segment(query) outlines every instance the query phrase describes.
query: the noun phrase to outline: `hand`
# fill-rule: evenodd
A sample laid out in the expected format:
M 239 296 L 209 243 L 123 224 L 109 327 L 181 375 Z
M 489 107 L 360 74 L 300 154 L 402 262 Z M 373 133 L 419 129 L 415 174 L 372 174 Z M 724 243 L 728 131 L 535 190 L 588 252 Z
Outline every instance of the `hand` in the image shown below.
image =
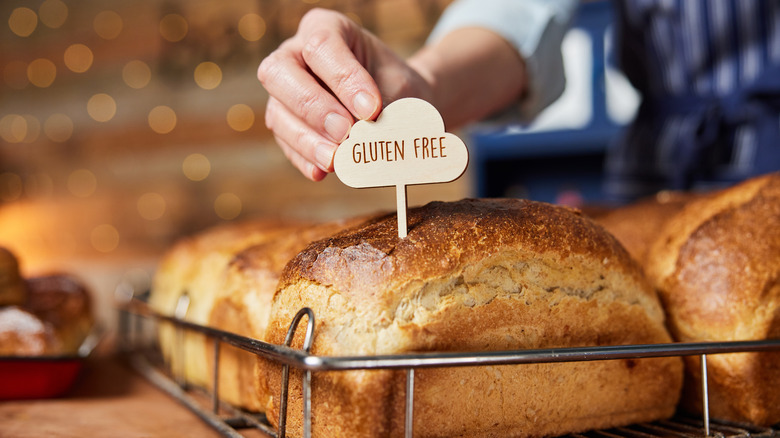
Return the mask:
M 333 170 L 333 155 L 338 144 L 345 139 L 355 119 L 368 120 L 376 118 L 384 103 L 389 103 L 402 97 L 430 97 L 431 85 L 421 75 L 377 38 L 343 15 L 332 11 L 314 8 L 302 18 L 297 33 L 262 61 L 258 70 L 258 78 L 270 95 L 267 105 L 265 117 L 266 124 L 289 160 L 309 179 L 319 181 Z

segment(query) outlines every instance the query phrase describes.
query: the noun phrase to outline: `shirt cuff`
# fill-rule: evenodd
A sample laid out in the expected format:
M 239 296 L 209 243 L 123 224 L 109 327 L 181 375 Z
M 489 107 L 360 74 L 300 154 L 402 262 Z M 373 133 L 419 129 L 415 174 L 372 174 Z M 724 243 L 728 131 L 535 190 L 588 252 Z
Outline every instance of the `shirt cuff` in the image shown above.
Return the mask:
M 561 50 L 562 39 L 567 31 L 578 2 L 574 0 L 456 0 L 444 12 L 428 39 L 429 44 L 435 42 L 456 29 L 467 27 L 480 27 L 488 29 L 500 35 L 516 48 L 525 61 L 528 86 L 527 91 L 516 107 L 508 110 L 517 114 L 522 121 L 529 121 L 561 95 L 565 87 L 565 80 Z

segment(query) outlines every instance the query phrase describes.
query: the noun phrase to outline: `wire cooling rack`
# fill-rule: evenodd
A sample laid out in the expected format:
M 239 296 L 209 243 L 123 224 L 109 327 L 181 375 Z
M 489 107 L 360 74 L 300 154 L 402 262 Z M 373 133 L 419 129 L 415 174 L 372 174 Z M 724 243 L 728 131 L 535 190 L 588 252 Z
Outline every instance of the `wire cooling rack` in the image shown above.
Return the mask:
M 456 353 L 449 352 L 362 356 L 319 356 L 310 354 L 316 322 L 313 310 L 302 308 L 291 321 L 284 345 L 277 345 L 183 320 L 190 301 L 185 293 L 181 296 L 173 316 L 159 314 L 131 293 L 120 297 L 120 341 L 134 368 L 154 384 L 185 405 L 222 435 L 228 437 L 242 437 L 238 429 L 255 428 L 274 438 L 285 438 L 290 366 L 302 370 L 303 437 L 311 438 L 311 380 L 313 372 L 382 369 L 406 370 L 405 417 L 405 438 L 413 438 L 414 398 L 414 374 L 416 369 L 449 367 L 549 363 L 682 356 L 699 356 L 701 367 L 702 418 L 677 417 L 669 420 L 572 435 L 576 437 L 698 437 L 706 436 L 727 437 L 780 437 L 780 432 L 774 429 L 710 420 L 708 406 L 707 355 L 728 353 L 780 351 L 780 340 L 653 344 Z M 274 429 L 264 416 L 247 413 L 220 401 L 218 381 L 221 344 L 227 344 L 269 359 L 282 365 L 282 374 L 278 426 Z M 210 401 L 211 407 L 203 404 L 204 395 L 195 398 L 188 384 L 178 376 L 166 374 L 135 347 L 138 338 L 142 337 L 144 320 L 170 323 L 180 332 L 187 331 L 201 333 L 212 339 L 214 364 L 212 390 L 204 394 Z M 303 350 L 294 349 L 289 346 L 304 317 L 306 320 Z

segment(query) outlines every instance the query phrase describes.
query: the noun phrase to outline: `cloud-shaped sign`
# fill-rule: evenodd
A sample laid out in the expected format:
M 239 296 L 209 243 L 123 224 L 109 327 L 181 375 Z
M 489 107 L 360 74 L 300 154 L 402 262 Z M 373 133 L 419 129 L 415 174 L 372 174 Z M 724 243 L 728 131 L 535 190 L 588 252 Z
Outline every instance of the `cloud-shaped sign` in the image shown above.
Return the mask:
M 334 168 L 337 175 L 344 184 L 356 188 L 412 185 L 453 181 L 463 174 L 468 164 L 468 151 L 463 141 L 455 135 L 446 132 L 442 117 L 433 105 L 423 100 L 415 98 L 404 98 L 391 103 L 384 109 L 375 122 L 359 121 L 354 124 L 347 139 L 338 147 L 334 157 Z
M 406 208 L 406 185 L 448 182 L 456 179 L 462 175 L 468 165 L 468 151 L 464 143 L 456 135 L 445 132 L 443 120 L 436 108 L 422 99 L 406 98 L 393 102 L 384 109 L 375 122 L 359 121 L 353 125 L 348 138 L 338 146 L 334 158 L 334 168 L 337 175 L 344 184 L 358 188 L 396 186 L 398 222 L 398 236 L 403 239 L 407 234 Z

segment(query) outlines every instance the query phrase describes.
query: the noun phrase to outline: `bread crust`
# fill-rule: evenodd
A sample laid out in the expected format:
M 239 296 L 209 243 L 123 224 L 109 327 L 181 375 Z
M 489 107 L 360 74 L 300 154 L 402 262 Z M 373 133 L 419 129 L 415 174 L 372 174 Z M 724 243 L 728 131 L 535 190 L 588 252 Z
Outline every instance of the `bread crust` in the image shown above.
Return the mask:
M 467 351 L 669 342 L 659 301 L 634 261 L 611 235 L 573 210 L 530 201 L 506 200 L 467 200 L 451 203 L 435 202 L 409 211 L 409 235 L 399 240 L 393 214 L 311 244 L 287 265 L 274 300 L 266 340 L 281 344 L 293 315 L 304 305 L 314 310 L 317 320 L 313 353 L 320 355 L 364 355 L 435 351 Z M 415 384 L 415 436 L 541 436 L 667 417 L 673 413 L 681 384 L 682 365 L 678 357 L 627 361 L 419 370 Z M 390 370 L 314 373 L 314 436 L 401 436 L 403 428 L 403 376 Z M 297 437 L 301 432 L 299 380 L 293 372 L 287 431 Z M 279 369 L 269 364 L 265 375 L 272 394 L 278 394 Z M 278 396 L 269 404 L 269 419 L 276 420 Z
M 714 341 L 757 340 L 780 337 L 780 172 L 751 180 L 692 202 L 670 221 L 651 249 L 648 261 L 648 272 L 659 291 L 669 315 L 669 324 L 674 337 L 681 341 Z M 780 382 L 780 353 L 741 353 L 710 356 L 708 360 L 710 384 L 710 409 L 714 417 L 766 425 L 780 422 L 780 394 L 776 390 Z M 688 409 L 697 410 L 701 406 L 697 388 L 700 378 L 698 360 L 690 357 L 687 369 L 689 376 L 685 400 Z
M 287 262 L 312 241 L 320 239 L 363 221 L 362 216 L 318 224 L 299 224 L 256 244 L 245 248 L 233 255 L 223 273 L 224 280 L 218 292 L 208 318 L 208 325 L 263 341 L 270 316 L 271 303 L 282 271 Z M 257 360 L 256 355 L 225 344 L 221 349 L 219 378 L 221 399 L 253 411 L 264 411 L 269 396 L 264 385 L 257 382 Z M 213 375 L 213 355 L 208 355 L 206 359 L 209 375 Z
M 244 249 L 300 227 L 295 221 L 255 220 L 217 226 L 181 239 L 162 257 L 154 277 L 149 303 L 154 310 L 165 315 L 174 316 L 179 298 L 186 293 L 189 298 L 189 305 L 184 319 L 198 324 L 207 325 L 214 305 L 224 285 L 226 267 L 235 254 Z M 212 356 L 213 341 L 198 333 L 181 333 L 168 324 L 159 324 L 158 337 L 163 355 L 174 373 L 181 374 L 189 383 L 210 388 L 213 377 L 206 358 Z

